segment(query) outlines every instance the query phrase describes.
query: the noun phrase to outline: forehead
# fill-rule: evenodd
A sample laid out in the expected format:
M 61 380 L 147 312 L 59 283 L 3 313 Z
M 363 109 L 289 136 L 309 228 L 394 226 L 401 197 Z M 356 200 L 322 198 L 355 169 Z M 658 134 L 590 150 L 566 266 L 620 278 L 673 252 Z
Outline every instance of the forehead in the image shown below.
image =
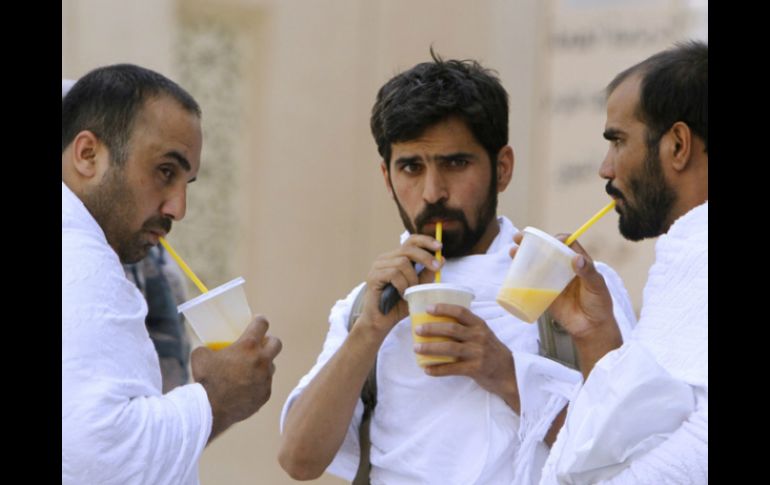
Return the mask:
M 644 125 L 637 116 L 637 112 L 639 101 L 641 78 L 640 74 L 635 74 L 626 79 L 617 86 L 608 97 L 607 104 L 607 128 L 617 128 L 634 126 L 636 124 Z
M 458 117 L 450 117 L 426 128 L 422 134 L 415 139 L 403 142 L 392 143 L 393 158 L 408 156 L 414 156 L 429 157 L 436 154 L 445 154 L 459 152 L 478 152 L 485 153 L 484 149 L 476 139 L 465 121 Z
M 190 162 L 192 173 L 197 173 L 200 163 L 200 157 L 202 146 L 202 135 L 199 117 L 194 113 L 188 111 L 174 99 L 169 96 L 157 96 L 146 100 L 136 116 L 132 129 L 130 140 L 130 158 L 138 157 L 149 158 L 162 158 L 165 154 L 173 152 L 178 153 Z

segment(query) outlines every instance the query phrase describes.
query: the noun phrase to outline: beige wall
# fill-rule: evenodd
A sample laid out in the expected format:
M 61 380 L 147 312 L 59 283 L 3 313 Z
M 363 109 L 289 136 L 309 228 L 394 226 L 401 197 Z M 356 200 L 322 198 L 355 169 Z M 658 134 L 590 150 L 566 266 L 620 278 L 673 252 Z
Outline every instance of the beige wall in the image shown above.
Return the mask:
M 590 108 L 568 115 L 553 108 L 554 100 L 571 92 L 598 93 L 614 73 L 669 43 L 669 37 L 630 50 L 597 43 L 590 52 L 555 48 L 554 33 L 592 28 L 616 13 L 599 1 L 581 3 L 590 7 L 574 9 L 576 2 L 428 0 L 218 0 L 133 0 L 62 0 L 62 77 L 76 78 L 98 65 L 128 61 L 161 71 L 180 82 L 200 101 L 204 112 L 204 162 L 198 181 L 189 188 L 188 218 L 176 225 L 169 239 L 211 288 L 241 274 L 247 281 L 247 292 L 253 311 L 269 316 L 272 332 L 285 342 L 278 360 L 272 399 L 258 414 L 227 432 L 205 451 L 201 464 L 202 484 L 291 483 L 276 461 L 279 412 L 287 394 L 313 363 L 321 348 L 330 307 L 364 277 L 374 256 L 397 245 L 402 226 L 379 174 L 377 152 L 369 131 L 369 114 L 378 87 L 395 73 L 427 59 L 430 44 L 446 58 L 475 58 L 498 71 L 511 99 L 511 140 L 517 157 L 513 182 L 500 201 L 500 211 L 521 227 L 531 224 L 553 232 L 574 229 L 604 203 L 603 184 L 595 173 L 604 153 L 602 109 Z M 614 214 L 585 236 L 589 248 L 621 271 L 638 310 L 642 285 L 651 257 L 651 243 L 633 247 L 616 235 Z M 671 24 L 657 11 L 642 16 L 652 27 Z M 671 14 L 682 2 L 663 2 L 662 12 Z M 317 483 L 343 483 L 327 475 Z

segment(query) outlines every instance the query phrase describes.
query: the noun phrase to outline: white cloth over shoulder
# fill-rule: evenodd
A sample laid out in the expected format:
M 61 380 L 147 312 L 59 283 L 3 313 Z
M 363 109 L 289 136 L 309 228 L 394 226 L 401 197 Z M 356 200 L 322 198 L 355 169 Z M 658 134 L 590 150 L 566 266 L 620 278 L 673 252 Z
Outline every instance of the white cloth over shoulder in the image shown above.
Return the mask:
M 161 396 L 161 376 L 156 352 L 145 327 L 146 303 L 137 289 L 125 276 L 117 256 L 108 244 L 101 229 L 79 199 L 62 182 L 62 484 L 196 484 L 198 460 L 210 434 L 212 418 L 206 392 L 200 384 L 189 384 Z
M 556 441 L 543 473 L 543 484 L 572 484 L 595 483 L 624 484 L 707 484 L 708 434 L 708 202 L 693 209 L 675 222 L 667 234 L 660 237 L 656 245 L 656 260 L 649 273 L 640 320 L 629 341 L 600 360 L 572 401 L 565 424 Z
M 538 478 L 546 455 L 537 445 L 579 381 L 580 374 L 539 356 L 537 326 L 517 320 L 496 303 L 495 299 L 511 261 L 509 251 L 516 230 L 508 219 L 499 217 L 500 232 L 485 254 L 447 260 L 442 270 L 442 281 L 468 286 L 476 293 L 470 309 L 484 320 L 502 342 L 512 350 L 522 395 L 530 395 L 521 418 L 499 397 L 481 388 L 473 379 L 462 376 L 428 377 L 417 364 L 412 347 L 411 324 L 409 317 L 398 322 L 385 339 L 378 353 L 377 372 L 377 403 L 371 423 L 371 483 L 376 484 L 518 484 L 514 463 L 520 451 L 526 451 L 529 460 L 539 460 L 531 484 Z M 338 301 L 331 311 L 329 331 L 316 364 L 292 392 L 285 403 L 281 418 L 282 427 L 290 406 L 347 338 L 348 317 L 360 284 L 343 300 Z M 359 463 L 359 443 L 358 430 L 364 407 L 359 399 L 343 444 L 326 471 L 351 481 Z M 627 298 L 627 294 L 612 270 L 604 266 L 614 297 Z M 544 382 L 548 382 L 541 392 L 529 392 L 532 385 L 539 389 Z M 624 321 L 627 329 L 634 319 L 632 312 Z M 630 301 L 623 304 L 630 310 Z

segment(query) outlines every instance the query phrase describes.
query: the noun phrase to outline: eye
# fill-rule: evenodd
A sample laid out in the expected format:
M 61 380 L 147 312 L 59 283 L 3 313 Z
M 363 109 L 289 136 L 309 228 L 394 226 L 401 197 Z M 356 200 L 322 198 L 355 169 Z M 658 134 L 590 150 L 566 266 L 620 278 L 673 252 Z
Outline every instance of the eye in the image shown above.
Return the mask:
M 421 164 L 420 164 L 416 162 L 405 162 L 400 166 L 400 170 L 408 174 L 414 174 L 418 173 L 421 169 Z
M 170 182 L 174 177 L 175 173 L 175 170 L 171 167 L 164 165 L 159 167 L 159 171 L 163 180 L 166 182 Z

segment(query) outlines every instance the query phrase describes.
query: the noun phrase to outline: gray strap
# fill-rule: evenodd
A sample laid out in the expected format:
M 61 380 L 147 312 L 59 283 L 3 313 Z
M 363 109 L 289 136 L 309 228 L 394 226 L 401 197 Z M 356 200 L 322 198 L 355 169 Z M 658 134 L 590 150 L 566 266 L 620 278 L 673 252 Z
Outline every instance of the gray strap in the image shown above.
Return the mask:
M 370 472 L 371 468 L 370 457 L 371 444 L 370 435 L 370 427 L 372 414 L 377 401 L 376 374 L 377 361 L 375 356 L 375 361 L 362 388 L 361 397 L 364 407 L 362 419 L 359 429 L 359 435 L 360 457 L 359 466 L 352 484 L 355 485 L 369 485 L 370 481 Z M 366 286 L 365 283 L 355 298 L 348 321 L 348 331 L 351 330 L 355 322 L 360 315 L 363 307 Z
M 569 334 L 547 311 L 537 320 L 539 336 L 539 351 L 540 355 L 560 363 L 575 370 L 579 370 L 578 357 L 575 345 Z

